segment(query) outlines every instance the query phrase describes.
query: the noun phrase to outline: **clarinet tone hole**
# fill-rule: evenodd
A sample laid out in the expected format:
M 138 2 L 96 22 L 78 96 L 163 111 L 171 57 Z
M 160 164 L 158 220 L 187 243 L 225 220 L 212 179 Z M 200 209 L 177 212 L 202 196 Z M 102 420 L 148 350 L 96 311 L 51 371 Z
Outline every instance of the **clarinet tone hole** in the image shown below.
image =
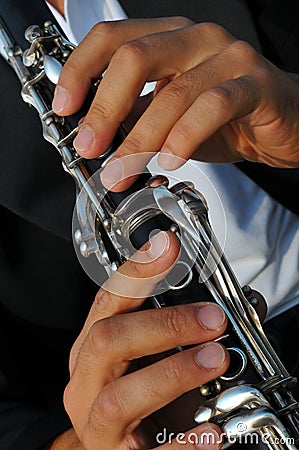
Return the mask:
M 227 348 L 228 353 L 229 351 L 230 359 L 230 364 L 228 369 L 224 375 L 220 377 L 221 380 L 228 381 L 233 381 L 237 379 L 242 375 L 245 370 L 247 363 L 247 357 L 243 351 L 238 348 L 234 347 L 230 348 Z
M 188 286 L 192 280 L 193 276 L 193 274 L 192 270 L 188 264 L 186 262 L 182 261 L 178 261 L 176 265 L 170 273 L 166 278 L 166 279 L 169 284 L 169 289 L 174 291 L 182 289 Z M 179 280 L 177 283 L 174 281 Z M 183 279 L 182 277 L 183 274 Z

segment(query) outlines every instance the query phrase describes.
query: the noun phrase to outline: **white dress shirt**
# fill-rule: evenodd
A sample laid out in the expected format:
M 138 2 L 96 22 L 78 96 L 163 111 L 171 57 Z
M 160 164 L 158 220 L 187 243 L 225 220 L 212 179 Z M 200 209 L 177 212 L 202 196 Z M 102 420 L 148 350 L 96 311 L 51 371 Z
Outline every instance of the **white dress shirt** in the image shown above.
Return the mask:
M 266 298 L 268 306 L 268 318 L 273 317 L 297 303 L 299 298 L 299 218 L 274 200 L 263 190 L 259 187 L 233 164 L 211 164 L 192 161 L 180 169 L 171 173 L 161 170 L 155 157 L 148 167 L 154 173 L 164 173 L 180 180 L 192 180 L 196 186 L 207 198 L 212 224 L 220 241 L 224 244 L 224 251 L 239 280 L 241 285 L 248 284 L 253 288 L 260 291 Z M 126 14 L 117 0 L 88 0 L 83 2 L 79 0 L 65 0 L 65 19 L 51 8 L 70 40 L 77 44 L 86 34 L 95 23 L 103 20 L 126 19 Z

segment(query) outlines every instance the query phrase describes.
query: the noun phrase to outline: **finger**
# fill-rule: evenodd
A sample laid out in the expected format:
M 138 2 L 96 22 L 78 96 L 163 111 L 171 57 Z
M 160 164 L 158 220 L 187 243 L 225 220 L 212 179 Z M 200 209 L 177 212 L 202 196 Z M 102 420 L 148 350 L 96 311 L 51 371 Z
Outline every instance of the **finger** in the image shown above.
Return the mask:
M 159 157 L 159 165 L 163 168 L 169 170 L 177 169 L 181 165 L 181 161 L 175 157 L 181 155 L 181 149 L 184 148 L 184 158 L 189 159 L 200 145 L 231 121 L 245 117 L 258 107 L 261 97 L 261 91 L 256 85 L 250 76 L 244 76 L 239 78 L 222 83 L 209 89 L 199 96 L 193 104 L 173 127 L 170 132 L 164 144 Z M 228 143 L 234 159 L 241 154 L 236 152 L 241 150 L 238 146 L 234 136 L 229 136 Z M 205 155 L 205 160 L 216 160 L 219 162 L 226 162 L 230 156 L 227 153 L 222 155 L 225 159 L 221 161 L 221 156 L 213 154 L 211 155 Z M 200 152 L 197 152 L 197 156 L 200 160 Z
M 166 308 L 128 313 L 104 319 L 94 323 L 89 332 L 89 338 L 81 348 L 81 352 L 95 354 L 98 349 L 100 359 L 103 348 L 107 349 L 107 361 L 131 360 L 154 354 L 163 352 L 175 347 L 189 345 L 214 339 L 224 332 L 227 322 L 224 312 L 218 305 L 206 302 Z M 184 332 L 188 327 L 188 333 Z M 91 350 L 91 344 L 95 347 Z M 153 330 L 156 331 L 153 337 Z
M 158 447 L 154 450 L 180 450 L 183 448 L 187 450 L 219 450 L 223 442 L 223 434 L 220 429 L 220 428 L 213 424 L 202 424 L 184 433 L 178 433 L 173 437 L 174 433 L 169 434 L 167 437 L 165 431 L 156 434 L 156 439 L 158 444 L 163 444 Z
M 178 68 L 184 72 L 191 56 L 193 61 L 193 53 L 198 52 L 194 42 L 190 40 L 188 45 L 180 38 L 180 33 L 176 33 L 175 43 L 172 32 L 164 32 L 130 41 L 123 45 L 116 51 L 98 88 L 97 93 L 89 111 L 84 120 L 84 124 L 80 128 L 79 133 L 74 141 L 74 145 L 78 153 L 87 158 L 93 158 L 104 152 L 110 144 L 116 131 L 132 109 L 142 90 L 146 81 L 152 81 L 163 78 L 176 76 Z M 159 64 L 162 59 L 163 65 Z
M 89 421 L 85 436 L 89 445 L 97 441 L 103 443 L 104 448 L 114 448 L 120 443 L 128 430 L 132 430 L 142 419 L 168 404 L 183 394 L 221 375 L 228 368 L 229 360 L 226 350 L 219 343 L 212 342 L 184 351 L 162 360 L 143 369 L 120 378 L 105 386 L 93 404 Z M 96 426 L 101 422 L 101 428 Z
M 51 447 L 44 447 L 44 449 L 52 450 L 54 449 L 59 450 L 64 449 L 81 450 L 85 450 L 76 433 L 74 429 L 72 428 L 71 428 L 57 436 L 53 443 L 52 442 Z
M 117 363 L 127 361 L 162 352 L 181 345 L 189 345 L 214 339 L 223 333 L 227 323 L 225 315 L 221 308 L 217 304 L 202 303 L 198 304 L 172 307 L 159 310 L 142 311 L 120 315 L 96 321 L 90 328 L 87 336 L 80 348 L 80 352 L 76 365 L 77 377 L 80 376 L 80 365 L 86 371 L 87 366 L 98 375 L 96 385 L 97 389 L 100 382 L 103 386 L 111 376 L 111 367 Z M 188 333 L 184 332 L 188 327 Z
M 156 310 L 143 311 L 131 313 L 101 320 L 93 324 L 86 338 L 81 346 L 68 388 L 68 397 L 72 397 L 76 392 L 76 402 L 80 402 L 81 408 L 87 409 L 105 385 L 124 374 L 128 367 L 129 361 L 146 356 L 160 353 L 181 345 L 189 345 L 207 341 L 217 338 L 224 332 L 227 322 L 224 313 L 220 307 L 215 304 L 204 303 L 200 304 L 187 305 Z M 184 332 L 188 327 L 188 333 Z
M 145 244 L 138 253 L 120 267 L 111 277 L 98 292 L 82 330 L 72 348 L 70 356 L 70 372 L 72 375 L 76 362 L 78 353 L 89 331 L 93 324 L 101 319 L 132 310 L 140 306 L 143 302 L 151 293 L 157 282 L 161 280 L 174 263 L 178 255 L 179 248 L 178 241 L 172 233 L 166 233 L 162 232 L 155 236 L 151 240 L 151 245 Z
M 101 22 L 96 24 L 73 52 L 66 62 L 61 73 L 53 101 L 53 109 L 57 114 L 64 115 L 68 115 L 73 113 L 81 107 L 92 82 L 98 78 L 106 68 L 113 54 L 123 43 L 137 38 L 141 36 L 157 32 L 179 28 L 192 23 L 189 19 L 181 17 L 175 17 L 171 18 L 160 18 L 148 20 L 140 19 Z
M 122 167 L 115 171 L 117 158 L 124 157 L 135 154 L 147 154 L 158 151 L 162 148 L 162 152 L 159 156 L 159 164 L 168 171 L 179 167 L 192 155 L 203 140 L 207 138 L 220 127 L 238 115 L 245 114 L 253 109 L 258 101 L 257 91 L 252 80 L 241 75 L 247 71 L 251 60 L 247 61 L 243 55 L 243 61 L 236 62 L 232 48 L 236 48 L 236 44 L 231 44 L 225 50 L 181 75 L 161 90 L 114 154 L 113 164 L 108 164 L 101 174 L 101 179 L 106 187 L 115 191 L 125 190 L 134 179 L 130 178 L 132 168 L 132 164 L 125 164 L 120 158 L 117 164 Z M 116 177 L 121 175 L 123 181 L 119 182 Z M 141 161 L 137 158 L 134 166 Z M 143 167 L 138 167 L 140 174 Z M 182 160 L 175 160 L 178 156 Z M 238 77 L 235 81 L 234 77 Z
M 178 30 L 154 34 L 130 41 L 120 47 L 113 56 L 98 89 L 97 93 L 78 135 L 74 141 L 75 148 L 83 157 L 92 158 L 98 156 L 108 148 L 117 129 L 127 116 L 131 110 L 142 90 L 146 81 L 155 81 L 160 79 L 173 78 L 180 73 L 185 72 L 195 65 L 206 60 L 215 53 L 215 47 L 218 51 L 228 45 L 226 41 L 214 46 L 198 46 L 198 36 L 203 29 L 199 26 L 192 26 Z M 131 145 L 135 142 L 132 137 Z
M 88 417 L 89 412 L 88 407 L 99 391 L 100 388 L 103 384 L 108 372 L 108 379 L 114 376 L 120 376 L 120 371 L 125 371 L 128 364 L 126 360 L 122 365 L 119 361 L 119 367 L 115 370 L 110 366 L 109 371 L 105 370 L 107 354 L 95 359 L 94 357 L 97 347 L 105 342 L 100 339 L 95 348 L 92 344 L 95 340 L 89 338 L 94 335 L 95 326 L 90 334 L 89 331 L 95 320 L 104 317 L 108 314 L 115 314 L 136 307 L 136 302 L 132 306 L 132 299 L 123 297 L 122 295 L 114 295 L 109 290 L 101 289 L 99 297 L 95 302 L 81 333 L 75 343 L 71 351 L 70 360 L 70 366 L 71 380 L 65 391 L 65 405 L 69 409 L 72 419 L 76 417 L 77 405 L 80 404 L 80 415 L 78 418 L 77 426 L 79 427 L 83 417 Z M 136 277 L 136 280 L 142 280 L 142 283 L 137 283 L 140 290 L 138 304 L 139 305 L 144 299 L 143 295 L 147 297 L 147 286 L 154 286 L 153 278 L 161 278 L 160 270 L 168 269 L 172 258 L 175 259 L 177 252 L 172 253 L 170 249 L 170 243 L 177 251 L 177 246 L 178 242 L 173 234 L 160 233 L 156 239 L 152 238 L 151 243 L 151 248 L 148 244 L 143 247 L 144 251 L 137 254 L 134 261 L 130 260 L 119 269 L 123 274 Z M 86 347 L 91 344 L 90 351 L 82 352 L 82 344 L 86 341 Z M 148 277 L 148 282 L 141 277 L 153 275 L 153 277 Z M 70 410 L 75 400 L 75 410 Z M 81 354 L 83 361 L 79 360 Z M 157 257 L 160 261 L 157 265 Z M 117 272 L 112 278 L 116 278 Z M 160 240 L 163 235 L 163 241 Z M 168 251 L 170 255 L 168 260 Z M 113 287 L 113 281 L 110 285 Z
M 176 260 L 179 249 L 179 244 L 177 239 L 173 233 L 160 232 L 151 239 L 150 244 L 145 244 L 138 253 L 120 267 L 103 286 L 98 292 L 95 300 L 91 308 L 83 329 L 84 334 L 90 329 L 91 325 L 100 319 L 125 312 L 136 308 L 140 306 L 146 298 L 150 295 L 158 281 L 162 279 L 170 269 Z

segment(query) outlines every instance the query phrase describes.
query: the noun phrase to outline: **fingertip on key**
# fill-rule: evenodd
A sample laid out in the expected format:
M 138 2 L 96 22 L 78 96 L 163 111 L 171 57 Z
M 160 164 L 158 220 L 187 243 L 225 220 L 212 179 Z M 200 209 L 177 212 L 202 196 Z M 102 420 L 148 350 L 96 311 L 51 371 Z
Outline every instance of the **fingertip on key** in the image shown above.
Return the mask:
M 169 170 L 170 171 L 175 170 L 182 166 L 183 165 L 185 161 L 180 157 L 176 156 L 173 152 L 173 151 L 166 147 L 163 147 L 160 152 L 158 156 L 158 163 L 161 168 L 165 170 Z
M 54 96 L 52 104 L 52 108 L 55 113 L 59 114 L 64 111 L 64 109 L 68 106 L 69 102 L 69 95 L 66 89 L 61 86 L 57 86 L 55 90 Z
M 158 258 L 168 251 L 170 245 L 170 241 L 168 236 L 166 232 L 162 231 L 161 231 L 150 238 L 149 242 L 150 246 L 149 251 L 148 249 L 149 254 L 152 259 L 156 259 Z
M 79 130 L 78 134 L 74 140 L 73 144 L 76 150 L 80 153 L 82 153 L 88 151 L 92 145 L 94 141 L 94 134 L 93 130 L 90 126 L 86 125 L 83 125 Z
M 225 314 L 222 308 L 216 304 L 211 303 L 205 304 L 199 306 L 197 310 L 197 317 L 199 322 L 204 329 L 213 330 L 220 330 L 223 326 L 226 320 Z
M 226 353 L 222 345 L 218 343 L 214 342 L 209 342 L 200 348 L 198 352 L 196 353 L 195 358 L 196 361 L 199 366 L 205 369 L 216 369 L 221 368 L 224 363 L 226 357 Z
M 119 182 L 123 179 L 124 169 L 123 163 L 121 159 L 114 159 L 107 165 L 101 173 L 100 176 L 102 182 L 105 188 L 109 189 L 110 190 Z

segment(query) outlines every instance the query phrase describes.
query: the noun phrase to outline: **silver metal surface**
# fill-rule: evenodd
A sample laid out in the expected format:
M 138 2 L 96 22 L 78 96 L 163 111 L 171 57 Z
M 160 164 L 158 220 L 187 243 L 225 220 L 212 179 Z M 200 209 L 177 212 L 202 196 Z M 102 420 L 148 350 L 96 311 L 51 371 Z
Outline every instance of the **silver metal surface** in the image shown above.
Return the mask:
M 205 404 L 199 407 L 195 415 L 195 420 L 199 424 L 212 419 L 222 419 L 233 413 L 241 408 L 247 409 L 258 408 L 263 406 L 270 407 L 269 402 L 263 394 L 256 387 L 248 385 L 240 385 L 227 389 L 215 397 L 205 402 Z
M 261 442 L 267 445 L 269 449 L 282 450 L 280 449 L 296 450 L 297 448 L 292 437 L 291 437 L 281 421 L 274 412 L 266 407 L 262 407 L 249 410 L 241 415 L 233 417 L 226 421 L 223 427 L 224 432 L 230 437 L 230 441 L 236 441 L 241 443 L 245 441 L 244 437 L 256 434 L 259 434 Z
M 47 21 L 44 27 L 32 25 L 25 33 L 29 47 L 23 54 L 17 43 L 13 42 L 4 24 L 0 21 L 0 43 L 22 86 L 21 94 L 24 101 L 33 106 L 38 112 L 42 125 L 44 138 L 53 144 L 61 156 L 64 169 L 74 178 L 79 193 L 77 199 L 77 227 L 74 231 L 76 244 L 85 258 L 95 256 L 100 264 L 104 266 L 109 275 L 128 258 L 133 250 L 130 246 L 130 236 L 143 224 L 153 217 L 163 214 L 171 220 L 170 229 L 179 239 L 189 261 L 193 261 L 193 268 L 186 262 L 189 272 L 185 281 L 171 288 L 179 290 L 188 286 L 195 272 L 200 282 L 204 282 L 213 300 L 225 310 L 232 331 L 223 338 L 223 342 L 233 334 L 238 346 L 233 348 L 241 357 L 240 372 L 235 377 L 224 376 L 214 381 L 217 385 L 216 395 L 210 399 L 206 398 L 195 414 L 195 421 L 199 423 L 211 420 L 219 424 L 228 435 L 235 436 L 240 435 L 240 423 L 245 424 L 244 433 L 258 433 L 262 439 L 268 439 L 270 450 L 293 450 L 297 447 L 290 440 L 290 435 L 299 433 L 298 406 L 287 386 L 293 381 L 265 336 L 257 313 L 245 296 L 211 228 L 208 217 L 208 206 L 202 194 L 195 190 L 193 184 L 188 182 L 180 183 L 170 188 L 168 179 L 161 174 L 151 178 L 142 189 L 128 196 L 116 210 L 101 184 L 88 169 L 88 162 L 74 151 L 73 142 L 78 130 L 77 125 L 71 129 L 64 127 L 67 119 L 56 116 L 51 108 L 52 100 L 43 88 L 45 83 L 56 84 L 64 62 L 75 46 L 62 37 L 54 25 Z M 259 381 L 256 386 L 250 386 L 244 377 L 249 366 Z M 104 167 L 113 155 L 112 146 L 98 161 L 100 168 Z M 156 295 L 151 299 L 155 308 L 162 308 L 162 303 Z M 207 384 L 203 390 L 208 395 L 213 392 L 212 386 Z M 236 386 L 223 388 L 223 383 L 234 381 Z M 114 249 L 113 259 L 109 253 L 109 245 Z M 286 439 L 284 444 L 277 443 L 274 439 Z M 52 46 L 51 52 L 46 51 L 45 43 Z M 105 236 L 100 235 L 98 224 L 104 232 Z
M 231 358 L 233 356 L 239 358 L 239 364 L 238 368 L 234 371 L 232 375 L 222 375 L 219 379 L 226 381 L 235 381 L 239 380 L 246 369 L 248 362 L 247 357 L 243 350 L 239 348 L 235 347 L 228 347 L 227 350 L 229 353 Z
M 48 55 L 44 55 L 43 60 L 43 62 L 45 73 L 48 78 L 53 84 L 57 84 L 59 80 L 60 74 L 63 66 L 62 65 L 57 59 L 53 57 Z

